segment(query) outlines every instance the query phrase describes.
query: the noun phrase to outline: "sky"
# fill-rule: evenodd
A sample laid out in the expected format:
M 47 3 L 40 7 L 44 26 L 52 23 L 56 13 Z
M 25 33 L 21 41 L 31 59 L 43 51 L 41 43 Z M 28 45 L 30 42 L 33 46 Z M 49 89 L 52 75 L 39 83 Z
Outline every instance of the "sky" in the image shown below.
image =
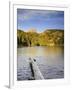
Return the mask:
M 64 29 L 64 11 L 60 11 L 50 10 L 37 10 L 33 9 L 35 10 L 29 9 L 17 9 L 17 29 L 25 31 L 27 31 L 31 29 L 34 29 L 38 32 L 42 32 L 46 30 L 47 29 Z

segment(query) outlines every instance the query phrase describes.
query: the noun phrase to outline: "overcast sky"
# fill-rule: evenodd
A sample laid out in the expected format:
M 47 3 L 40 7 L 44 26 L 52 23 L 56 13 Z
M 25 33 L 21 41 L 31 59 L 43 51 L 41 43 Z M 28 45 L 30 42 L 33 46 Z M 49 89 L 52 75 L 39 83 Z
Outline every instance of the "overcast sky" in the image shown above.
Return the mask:
M 37 32 L 42 32 L 47 29 L 64 29 L 64 12 L 62 11 L 46 10 L 33 10 L 29 9 L 31 10 L 27 9 L 17 9 L 17 29 L 21 29 L 22 30 L 27 31 L 32 28 L 37 30 Z

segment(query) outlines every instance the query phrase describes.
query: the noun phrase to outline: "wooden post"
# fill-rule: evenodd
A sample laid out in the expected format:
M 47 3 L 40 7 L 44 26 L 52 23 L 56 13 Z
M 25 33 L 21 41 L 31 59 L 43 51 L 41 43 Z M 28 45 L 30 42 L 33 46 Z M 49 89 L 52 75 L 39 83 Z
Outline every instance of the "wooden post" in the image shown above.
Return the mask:
M 44 79 L 44 78 L 41 72 L 40 73 L 40 68 L 39 70 L 38 66 L 36 62 L 36 59 L 33 59 L 29 58 L 29 61 L 32 74 L 32 78 L 33 76 L 35 80 Z

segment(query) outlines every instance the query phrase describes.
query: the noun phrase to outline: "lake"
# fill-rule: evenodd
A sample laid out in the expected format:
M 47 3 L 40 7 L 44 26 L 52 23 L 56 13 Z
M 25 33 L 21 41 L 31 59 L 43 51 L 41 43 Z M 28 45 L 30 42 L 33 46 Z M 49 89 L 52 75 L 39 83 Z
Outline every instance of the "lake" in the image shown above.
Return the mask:
M 32 75 L 31 72 L 29 62 L 29 57 L 35 58 L 38 66 L 41 72 L 45 79 L 55 79 L 64 78 L 64 47 L 62 46 L 53 46 L 55 47 L 51 46 L 47 47 L 43 46 L 39 46 L 37 47 L 27 47 L 17 48 L 17 80 L 28 80 L 31 76 Z

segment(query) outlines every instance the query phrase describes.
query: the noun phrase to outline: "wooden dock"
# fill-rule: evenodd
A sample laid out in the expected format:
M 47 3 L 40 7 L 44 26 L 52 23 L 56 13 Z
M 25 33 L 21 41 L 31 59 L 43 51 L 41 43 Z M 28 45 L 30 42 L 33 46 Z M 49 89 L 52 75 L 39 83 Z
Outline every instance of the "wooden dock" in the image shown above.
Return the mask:
M 36 59 L 30 58 L 29 57 L 29 62 L 31 70 L 32 76 L 32 78 L 30 79 L 35 80 L 39 80 L 44 79 L 44 78 L 36 62 Z

